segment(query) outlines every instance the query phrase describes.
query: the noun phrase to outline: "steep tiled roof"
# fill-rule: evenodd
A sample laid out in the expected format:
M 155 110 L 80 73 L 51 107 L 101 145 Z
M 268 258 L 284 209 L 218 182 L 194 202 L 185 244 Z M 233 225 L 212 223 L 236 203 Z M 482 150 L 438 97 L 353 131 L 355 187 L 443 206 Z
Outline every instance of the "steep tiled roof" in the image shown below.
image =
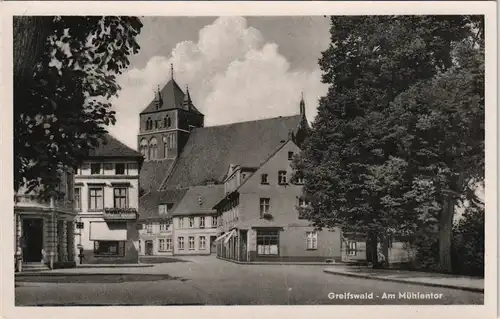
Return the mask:
M 174 215 L 183 215 L 198 214 L 209 213 L 213 212 L 213 207 L 219 200 L 223 196 L 224 192 L 224 185 L 208 185 L 206 186 L 198 186 L 190 187 L 181 201 L 178 205 L 173 214 Z
M 148 193 L 139 199 L 139 220 L 143 220 L 158 219 L 167 217 L 171 217 L 172 213 L 175 209 L 187 191 L 187 189 L 175 189 L 173 190 L 162 191 L 160 192 L 156 191 Z M 166 204 L 172 204 L 172 207 L 169 207 L 169 212 L 167 216 L 159 216 L 158 205 L 163 203 Z
M 205 184 L 203 183 L 208 180 L 222 181 L 230 164 L 236 164 L 249 167 L 257 167 L 285 141 L 289 139 L 289 131 L 296 132 L 301 121 L 301 115 L 281 117 L 268 119 L 195 129 L 192 133 L 169 177 L 161 188 L 186 187 Z
M 98 147 L 91 150 L 88 157 L 132 157 L 143 158 L 142 154 L 138 152 L 127 146 L 111 135 L 109 134 L 105 134 L 104 138 Z
M 172 109 L 176 108 L 181 109 L 186 109 L 184 106 L 184 98 L 185 94 L 175 81 L 176 80 L 171 79 L 163 88 L 160 92 L 162 102 L 160 110 Z M 144 110 L 139 114 L 149 113 L 158 111 L 156 99 L 159 97 L 157 95 Z M 192 112 L 200 113 L 192 104 Z
M 165 159 L 161 160 L 157 160 L 145 161 L 142 166 L 139 179 L 140 186 L 145 192 L 152 191 L 157 191 L 166 177 L 169 173 L 173 165 L 174 161 L 173 159 Z

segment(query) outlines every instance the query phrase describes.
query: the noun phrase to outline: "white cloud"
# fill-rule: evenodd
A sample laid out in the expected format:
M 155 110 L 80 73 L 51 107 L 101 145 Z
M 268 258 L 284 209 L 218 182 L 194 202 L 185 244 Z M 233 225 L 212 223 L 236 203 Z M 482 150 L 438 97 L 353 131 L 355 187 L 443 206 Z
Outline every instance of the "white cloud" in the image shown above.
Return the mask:
M 244 121 L 270 117 L 291 115 L 298 113 L 300 96 L 302 90 L 306 101 L 307 115 L 310 120 L 315 116 L 318 98 L 326 93 L 326 86 L 320 82 L 321 73 L 319 69 L 313 70 L 291 70 L 289 62 L 278 51 L 278 46 L 273 43 L 265 43 L 262 34 L 254 28 L 247 26 L 245 18 L 239 17 L 222 17 L 200 30 L 198 42 L 186 41 L 178 43 L 168 57 L 160 56 L 152 57 L 143 69 L 132 68 L 119 77 L 118 83 L 123 87 L 119 97 L 114 102 L 117 113 L 117 124 L 110 128 L 110 132 L 132 147 L 136 148 L 136 136 L 139 129 L 139 113 L 152 100 L 155 88 L 164 86 L 170 78 L 170 63 L 174 64 L 174 76 L 180 86 L 188 85 L 194 103 L 199 110 L 205 114 L 205 126 L 217 125 L 240 121 Z

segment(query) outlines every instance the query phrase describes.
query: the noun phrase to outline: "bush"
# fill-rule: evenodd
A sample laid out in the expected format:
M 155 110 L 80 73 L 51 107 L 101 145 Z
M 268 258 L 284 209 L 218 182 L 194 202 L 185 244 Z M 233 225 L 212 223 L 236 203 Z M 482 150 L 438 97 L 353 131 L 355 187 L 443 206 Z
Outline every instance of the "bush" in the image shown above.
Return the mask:
M 484 247 L 485 243 L 484 228 L 484 207 L 476 207 L 472 208 L 467 208 L 464 213 L 463 217 L 459 222 L 454 225 L 452 247 L 452 258 L 453 272 L 461 274 L 475 276 L 484 276 Z

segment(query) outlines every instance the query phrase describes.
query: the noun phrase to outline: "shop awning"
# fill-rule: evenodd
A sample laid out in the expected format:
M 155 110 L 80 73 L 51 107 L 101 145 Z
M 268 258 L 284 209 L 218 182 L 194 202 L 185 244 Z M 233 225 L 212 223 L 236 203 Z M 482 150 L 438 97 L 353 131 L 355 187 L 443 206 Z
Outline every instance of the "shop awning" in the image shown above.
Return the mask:
M 235 236 L 233 235 L 237 232 L 236 231 L 234 228 L 231 232 L 229 232 L 227 237 L 225 237 L 224 244 L 227 244 L 232 236 Z
M 215 242 L 216 240 L 216 242 L 221 240 L 223 239 L 231 233 L 229 232 L 227 233 L 225 233 L 217 238 L 216 238 Z

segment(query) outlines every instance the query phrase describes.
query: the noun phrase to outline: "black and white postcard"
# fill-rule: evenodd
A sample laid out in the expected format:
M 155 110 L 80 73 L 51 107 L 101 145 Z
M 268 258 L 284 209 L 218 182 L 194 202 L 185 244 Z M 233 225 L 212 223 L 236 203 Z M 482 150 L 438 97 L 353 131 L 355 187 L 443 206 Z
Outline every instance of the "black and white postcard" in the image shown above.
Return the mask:
M 494 318 L 497 300 L 496 103 L 496 2 L 172 2 L 9 2 L 2 3 L 2 200 L 4 216 L 2 227 L 2 315 L 9 319 L 33 316 L 44 318 L 106 316 L 144 317 L 187 316 L 208 318 L 241 316 L 258 317 L 295 316 L 333 317 L 415 317 L 440 315 L 468 318 Z

